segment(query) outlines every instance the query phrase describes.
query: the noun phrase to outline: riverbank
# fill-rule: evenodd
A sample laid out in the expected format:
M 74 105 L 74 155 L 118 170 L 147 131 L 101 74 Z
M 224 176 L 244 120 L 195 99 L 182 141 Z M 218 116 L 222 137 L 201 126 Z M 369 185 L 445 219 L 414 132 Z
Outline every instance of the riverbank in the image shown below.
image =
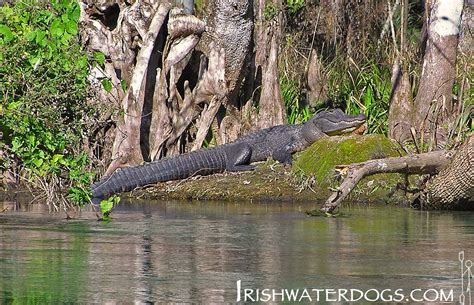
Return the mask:
M 376 158 L 381 158 L 400 155 L 397 145 L 381 135 L 366 135 L 368 136 L 329 137 L 318 141 L 305 151 L 295 155 L 293 166 L 285 166 L 271 160 L 257 164 L 256 170 L 251 172 L 225 173 L 202 177 L 193 177 L 185 180 L 160 183 L 148 188 L 134 191 L 129 194 L 132 198 L 157 199 L 200 200 L 217 200 L 263 202 L 301 202 L 306 201 L 323 202 L 330 194 L 330 189 L 337 187 L 339 182 L 338 176 L 334 169 L 335 165 L 354 163 Z M 365 178 L 352 193 L 348 200 L 353 203 L 372 204 L 384 204 L 405 205 L 404 193 L 397 189 L 397 184 L 403 180 L 399 174 L 383 174 Z
M 122 199 L 171 200 L 215 200 L 257 202 L 310 202 L 321 203 L 331 194 L 330 190 L 337 187 L 340 179 L 334 169 L 335 165 L 354 163 L 376 158 L 381 158 L 401 155 L 398 146 L 382 135 L 373 134 L 364 136 L 329 137 L 319 140 L 306 150 L 293 156 L 294 160 L 292 166 L 281 164 L 272 160 L 258 163 L 255 171 L 233 173 L 229 172 L 207 176 L 199 176 L 177 181 L 163 182 L 127 193 L 121 194 Z M 365 178 L 350 195 L 347 201 L 352 203 L 405 205 L 405 194 L 397 188 L 397 184 L 402 182 L 402 176 L 397 174 L 383 174 Z M 18 196 L 27 196 L 28 191 L 23 189 L 17 189 L 8 191 L 0 192 L 0 200 L 13 200 Z

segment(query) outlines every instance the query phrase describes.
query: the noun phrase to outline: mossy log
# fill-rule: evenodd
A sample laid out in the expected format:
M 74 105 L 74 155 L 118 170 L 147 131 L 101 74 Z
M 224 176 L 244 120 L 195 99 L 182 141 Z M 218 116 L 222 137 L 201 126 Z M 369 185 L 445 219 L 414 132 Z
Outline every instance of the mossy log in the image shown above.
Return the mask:
M 323 212 L 331 212 L 335 210 L 349 194 L 361 179 L 370 175 L 382 173 L 429 174 L 436 176 L 429 180 L 416 202 L 419 207 L 425 209 L 474 209 L 473 201 L 474 193 L 474 154 L 473 149 L 474 135 L 471 135 L 460 148 L 455 151 L 436 151 L 417 155 L 394 158 L 395 157 L 366 161 L 366 162 L 337 166 L 337 170 L 341 172 L 346 173 L 346 177 L 339 188 L 335 189 L 321 209 Z

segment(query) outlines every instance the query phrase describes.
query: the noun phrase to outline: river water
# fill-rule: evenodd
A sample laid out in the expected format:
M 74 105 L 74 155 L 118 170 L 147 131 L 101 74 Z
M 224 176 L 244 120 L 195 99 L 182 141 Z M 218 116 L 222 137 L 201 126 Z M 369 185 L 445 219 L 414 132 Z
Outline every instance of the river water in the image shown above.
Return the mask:
M 161 202 L 123 202 L 112 214 L 113 220 L 107 223 L 98 222 L 94 212 L 86 208 L 71 220 L 66 220 L 63 214 L 51 214 L 41 205 L 21 205 L 0 202 L 0 218 L 0 304 L 49 304 L 104 303 L 113 304 L 167 302 L 234 303 L 239 299 L 243 300 L 245 289 L 249 289 L 245 301 L 260 300 L 267 301 L 261 291 L 275 292 L 273 302 L 288 301 L 277 294 L 282 291 L 312 291 L 311 299 L 303 297 L 302 301 L 316 300 L 316 289 L 343 289 L 363 291 L 391 289 L 385 296 L 388 301 L 395 290 L 402 289 L 404 297 L 417 288 L 417 299 L 425 297 L 436 303 L 436 290 L 453 291 L 453 300 L 457 301 L 462 290 L 461 273 L 460 251 L 464 251 L 464 261 L 474 259 L 474 212 L 425 212 L 396 208 L 355 208 L 343 210 L 345 217 L 333 218 L 307 217 L 303 212 L 316 206 L 293 204 L 272 204 Z M 334 294 L 321 296 L 322 303 L 333 303 Z M 431 288 L 427 297 L 421 294 Z

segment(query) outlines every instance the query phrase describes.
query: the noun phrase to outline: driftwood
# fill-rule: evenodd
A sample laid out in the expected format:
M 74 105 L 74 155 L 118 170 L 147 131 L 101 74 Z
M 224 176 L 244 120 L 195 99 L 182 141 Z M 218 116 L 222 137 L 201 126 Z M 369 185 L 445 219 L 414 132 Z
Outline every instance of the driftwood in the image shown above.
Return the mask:
M 421 201 L 420 207 L 434 209 L 449 209 L 458 208 L 458 204 L 462 202 L 471 201 L 473 197 L 474 183 L 474 137 L 472 134 L 456 152 L 443 150 L 430 152 L 411 156 L 378 159 L 347 165 L 336 166 L 336 170 L 346 176 L 340 187 L 335 190 L 320 209 L 324 212 L 331 212 L 336 209 L 355 187 L 360 180 L 365 177 L 370 175 L 382 173 L 426 174 L 437 175 L 428 182 L 418 200 Z

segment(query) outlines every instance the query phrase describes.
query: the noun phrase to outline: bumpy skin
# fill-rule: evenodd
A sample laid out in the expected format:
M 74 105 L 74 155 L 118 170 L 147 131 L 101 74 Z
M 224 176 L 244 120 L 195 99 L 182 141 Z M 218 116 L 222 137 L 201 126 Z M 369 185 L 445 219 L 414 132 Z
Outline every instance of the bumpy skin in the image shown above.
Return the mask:
M 234 142 L 209 149 L 204 149 L 149 163 L 138 166 L 121 169 L 91 187 L 93 196 L 93 202 L 97 203 L 101 200 L 117 193 L 130 191 L 138 187 L 159 182 L 181 179 L 197 175 L 205 175 L 226 171 L 240 171 L 253 170 L 252 162 L 263 161 L 270 157 L 282 163 L 291 164 L 291 154 L 304 149 L 321 137 L 340 131 L 356 128 L 365 122 L 365 116 L 347 116 L 339 110 L 334 110 L 320 113 L 304 124 L 296 125 L 281 125 L 263 129 L 240 138 Z

